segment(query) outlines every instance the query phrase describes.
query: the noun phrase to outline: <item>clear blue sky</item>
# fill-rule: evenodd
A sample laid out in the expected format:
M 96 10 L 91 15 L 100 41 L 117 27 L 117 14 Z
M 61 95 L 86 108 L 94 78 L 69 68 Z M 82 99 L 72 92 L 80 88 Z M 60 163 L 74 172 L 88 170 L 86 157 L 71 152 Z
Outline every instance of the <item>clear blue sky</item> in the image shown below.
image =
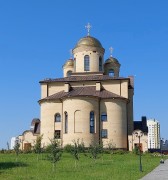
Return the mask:
M 93 0 L 56 0 L 58 1 L 50 0 L 0 0 L 0 98 L 0 148 L 6 148 L 7 141 L 10 142 L 10 137 L 19 135 L 25 130 L 29 129 L 31 121 L 34 117 L 40 118 L 40 107 L 37 102 L 40 98 L 40 88 L 39 81 L 45 78 L 51 78 L 62 77 L 62 66 L 66 60 L 70 57 L 69 50 L 74 47 L 78 40 L 87 34 L 85 26 L 89 21 L 92 24 L 91 35 L 99 39 L 105 49 L 105 60 L 110 56 L 109 49 L 111 45 L 114 49 L 113 56 L 117 58 L 121 64 L 120 76 L 124 76 L 135 75 L 134 114 L 134 120 L 140 120 L 142 115 L 151 118 L 156 118 L 161 123 L 161 136 L 168 139 L 168 94 L 168 84 L 167 80 L 168 76 L 168 15 L 167 11 L 168 7 L 168 0 L 157 0 L 105 0 L 101 1 Z

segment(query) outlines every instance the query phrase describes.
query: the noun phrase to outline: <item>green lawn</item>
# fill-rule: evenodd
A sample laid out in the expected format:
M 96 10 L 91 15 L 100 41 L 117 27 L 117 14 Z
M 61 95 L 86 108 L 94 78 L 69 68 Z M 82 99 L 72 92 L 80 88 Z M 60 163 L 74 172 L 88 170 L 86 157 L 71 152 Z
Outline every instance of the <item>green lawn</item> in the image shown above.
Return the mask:
M 155 157 L 150 154 L 143 155 L 142 158 L 143 172 L 139 172 L 139 156 L 132 154 L 122 154 L 124 155 L 114 154 L 111 157 L 109 154 L 105 154 L 94 162 L 91 158 L 87 157 L 82 154 L 80 160 L 77 164 L 77 166 L 75 169 L 75 161 L 71 155 L 67 153 L 63 153 L 61 160 L 56 165 L 55 172 L 52 168 L 52 163 L 46 159 L 46 154 L 41 154 L 38 162 L 36 154 L 19 154 L 18 158 L 18 162 L 16 162 L 16 154 L 0 154 L 0 180 L 32 180 L 50 180 L 54 179 L 61 180 L 67 179 L 65 180 L 80 180 L 84 179 L 89 180 L 136 180 L 142 177 L 153 169 L 158 165 L 159 165 L 160 157 Z

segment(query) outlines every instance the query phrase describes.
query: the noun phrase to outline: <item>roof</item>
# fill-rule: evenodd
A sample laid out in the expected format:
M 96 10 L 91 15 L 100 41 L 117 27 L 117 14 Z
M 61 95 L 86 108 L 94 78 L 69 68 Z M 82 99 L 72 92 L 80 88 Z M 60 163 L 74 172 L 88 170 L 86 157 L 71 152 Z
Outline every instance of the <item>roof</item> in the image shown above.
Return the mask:
M 95 38 L 90 36 L 86 36 L 86 37 L 81 38 L 76 45 L 75 48 L 82 46 L 91 46 L 96 47 L 103 48 L 99 40 Z
M 31 123 L 31 126 L 34 126 L 36 123 L 40 123 L 40 119 L 36 118 L 34 118 Z
M 41 83 L 56 82 L 68 82 L 83 81 L 98 81 L 113 80 L 120 80 L 125 79 L 129 79 L 131 78 L 115 77 L 111 77 L 108 75 L 86 75 L 82 76 L 83 75 L 79 76 L 73 76 L 61 78 L 51 79 L 52 78 L 45 79 L 39 82 Z
M 119 65 L 120 65 L 119 61 L 115 58 L 113 57 L 109 57 L 105 62 L 105 64 L 112 63 Z
M 72 59 L 68 59 L 63 66 L 63 67 L 70 66 L 74 66 L 74 60 Z
M 144 133 L 148 133 L 148 128 L 146 124 L 146 122 L 140 121 L 134 121 L 134 130 L 137 130 L 138 129 L 144 132 Z
M 120 99 L 127 100 L 127 98 L 125 98 L 114 93 L 108 91 L 104 89 L 103 89 L 100 91 L 96 91 L 96 87 L 94 86 L 86 86 L 82 87 L 71 87 L 70 91 L 68 92 L 61 91 L 45 98 L 40 100 L 39 103 L 43 101 L 54 100 L 59 100 L 71 97 L 76 97 L 80 96 L 87 97 L 87 96 L 89 97 L 93 97 L 105 99 L 116 98 Z

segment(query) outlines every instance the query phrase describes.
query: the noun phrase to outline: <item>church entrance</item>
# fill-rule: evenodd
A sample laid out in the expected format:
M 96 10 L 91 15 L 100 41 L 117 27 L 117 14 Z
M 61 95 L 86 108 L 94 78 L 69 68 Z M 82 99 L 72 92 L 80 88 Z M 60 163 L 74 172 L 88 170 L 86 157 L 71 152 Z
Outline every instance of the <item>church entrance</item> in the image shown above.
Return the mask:
M 140 148 L 141 153 L 142 151 L 142 143 L 138 144 L 140 143 L 135 143 L 134 146 L 134 148 L 138 148 L 139 149 Z
M 24 143 L 24 150 L 26 151 L 30 151 L 31 149 L 31 143 Z

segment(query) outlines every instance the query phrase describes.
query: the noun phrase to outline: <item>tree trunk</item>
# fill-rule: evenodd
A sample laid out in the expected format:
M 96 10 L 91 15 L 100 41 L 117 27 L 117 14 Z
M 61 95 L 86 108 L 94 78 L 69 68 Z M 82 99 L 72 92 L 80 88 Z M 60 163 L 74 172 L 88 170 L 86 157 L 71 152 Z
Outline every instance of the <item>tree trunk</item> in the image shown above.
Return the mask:
M 53 172 L 55 172 L 55 163 L 53 163 Z

